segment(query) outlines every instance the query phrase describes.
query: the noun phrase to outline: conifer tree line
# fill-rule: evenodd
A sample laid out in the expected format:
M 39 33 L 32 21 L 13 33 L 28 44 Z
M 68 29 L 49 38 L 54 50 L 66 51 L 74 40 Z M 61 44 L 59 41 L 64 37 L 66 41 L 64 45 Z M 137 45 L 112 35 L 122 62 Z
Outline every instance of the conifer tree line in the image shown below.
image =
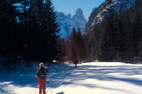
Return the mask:
M 14 60 L 23 59 L 29 62 L 29 61 L 33 60 L 42 61 L 52 62 L 52 60 L 56 60 L 60 59 L 59 57 L 60 45 L 59 47 L 60 35 L 57 33 L 59 32 L 58 28 L 58 24 L 56 21 L 56 15 L 54 9 L 54 7 L 51 1 L 52 0 L 0 0 L 0 56 L 6 58 L 10 60 Z
M 8 59 L 9 61 L 5 63 L 0 63 L 1 64 L 10 65 L 11 61 L 22 60 L 26 60 L 28 66 L 31 66 L 29 62 L 34 60 L 41 61 L 47 61 L 49 65 L 54 60 L 67 61 L 71 61 L 76 64 L 84 60 L 91 61 L 99 60 L 102 61 L 110 61 L 133 62 L 138 62 L 142 60 L 142 15 L 141 4 L 137 3 L 134 7 L 126 10 L 121 9 L 124 7 L 120 7 L 120 10 L 116 12 L 115 6 L 113 5 L 107 8 L 107 12 L 102 23 L 94 26 L 92 31 L 87 33 L 86 35 L 82 35 L 79 28 L 78 29 L 74 28 L 72 30 L 71 36 L 65 40 L 60 38 L 58 27 L 58 23 L 56 21 L 56 16 L 53 5 L 51 0 L 1 0 L 0 3 L 0 56 Z
M 83 36 L 81 33 L 80 28 L 79 28 L 76 30 L 73 26 L 72 32 L 70 37 L 65 40 L 64 40 L 63 44 L 61 48 L 62 48 L 62 61 L 72 61 L 72 63 L 76 64 L 80 63 L 84 60 L 86 59 L 86 49 L 84 41 Z
M 113 61 L 130 62 L 132 63 L 141 61 L 142 59 L 142 15 L 141 6 L 138 6 L 137 4 L 133 7 L 127 10 L 122 10 L 120 6 L 120 9 L 118 13 L 118 11 L 116 12 L 115 6 L 112 5 L 114 4 L 109 4 L 113 6 L 109 6 L 111 7 L 107 8 L 107 12 L 104 18 L 104 21 L 101 23 L 93 27 L 93 30 L 86 35 L 84 37 L 87 50 L 87 60 L 90 61 L 98 60 L 103 61 Z M 110 3 L 112 3 L 111 1 Z

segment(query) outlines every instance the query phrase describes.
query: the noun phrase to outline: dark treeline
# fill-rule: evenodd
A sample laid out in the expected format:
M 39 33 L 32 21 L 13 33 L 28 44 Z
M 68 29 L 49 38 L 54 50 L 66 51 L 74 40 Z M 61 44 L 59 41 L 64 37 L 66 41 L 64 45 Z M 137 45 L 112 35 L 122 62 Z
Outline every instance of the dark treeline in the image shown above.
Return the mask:
M 62 61 L 72 61 L 72 63 L 76 64 L 77 66 L 77 64 L 82 62 L 82 61 L 86 59 L 86 50 L 84 42 L 83 37 L 79 28 L 76 30 L 74 27 L 73 29 L 70 37 L 63 41 L 62 50 Z
M 7 61 L 4 63 L 0 62 L 0 64 L 5 65 L 10 65 L 15 64 L 17 60 L 27 61 L 26 64 L 30 66 L 29 62 L 34 60 L 39 61 L 47 61 L 49 65 L 54 60 L 63 61 L 71 61 L 76 64 L 80 63 L 84 60 L 91 61 L 97 60 L 104 61 L 111 61 L 134 62 L 138 62 L 142 60 L 142 15 L 141 4 L 138 3 L 133 7 L 124 11 L 120 6 L 119 12 L 115 10 L 114 6 L 109 7 L 104 18 L 103 22 L 93 27 L 93 30 L 84 35 L 82 35 L 79 28 L 76 30 L 74 27 L 70 37 L 65 40 L 60 38 L 58 27 L 58 23 L 56 21 L 56 15 L 54 11 L 54 7 L 50 0 L 1 0 L 0 3 L 0 57 L 7 58 Z
M 141 61 L 142 59 L 142 17 L 141 4 L 137 3 L 133 7 L 129 8 L 129 9 L 123 6 L 120 6 L 120 10 L 116 12 L 116 7 L 112 4 L 111 0 L 110 1 L 110 7 L 106 8 L 107 10 L 105 14 L 103 22 L 94 26 L 92 31 L 88 32 L 82 36 L 80 33 L 79 29 L 78 29 L 77 33 L 75 28 L 73 28 L 72 32 L 71 37 L 63 41 L 62 42 L 62 60 L 65 61 L 71 61 L 74 63 L 78 63 L 84 60 L 91 61 L 99 60 L 100 61 L 110 61 L 110 62 L 114 61 L 125 62 L 136 63 Z M 81 36 L 80 37 L 80 38 L 77 37 Z
M 100 24 L 96 25 L 93 30 L 86 35 L 84 37 L 87 50 L 87 60 L 90 61 L 98 60 L 103 61 L 114 61 L 129 62 L 133 63 L 134 62 L 138 62 L 142 60 L 142 12 L 141 7 L 140 5 L 139 7 L 137 3 L 135 6 L 125 11 L 120 8 L 119 12 L 116 12 L 114 6 L 107 8 L 107 12 L 108 11 L 104 18 L 104 21 Z M 110 3 L 112 3 L 111 1 Z
M 21 60 L 19 59 L 29 62 L 32 60 L 52 62 L 52 60 L 59 60 L 60 58 L 58 53 L 60 52 L 60 47 L 59 45 L 60 37 L 58 33 L 58 24 L 56 21 L 56 15 L 54 11 L 54 6 L 53 6 L 51 1 L 49 0 L 4 0 L 0 0 L 0 57 L 7 58 L 9 61 L 2 63 L 0 64 L 4 64 L 8 65 L 9 62 L 10 61 Z M 30 65 L 29 63 L 26 64 Z

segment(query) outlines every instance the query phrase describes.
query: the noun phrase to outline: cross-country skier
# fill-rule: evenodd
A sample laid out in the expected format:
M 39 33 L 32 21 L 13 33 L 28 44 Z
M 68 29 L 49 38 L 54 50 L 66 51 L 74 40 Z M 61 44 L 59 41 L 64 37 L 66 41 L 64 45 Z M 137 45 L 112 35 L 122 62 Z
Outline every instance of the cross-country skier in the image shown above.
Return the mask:
M 46 94 L 46 74 L 48 73 L 48 69 L 45 67 L 43 63 L 41 63 L 40 62 L 39 67 L 37 71 L 37 73 L 39 84 L 39 94 L 42 94 L 43 91 L 43 94 Z

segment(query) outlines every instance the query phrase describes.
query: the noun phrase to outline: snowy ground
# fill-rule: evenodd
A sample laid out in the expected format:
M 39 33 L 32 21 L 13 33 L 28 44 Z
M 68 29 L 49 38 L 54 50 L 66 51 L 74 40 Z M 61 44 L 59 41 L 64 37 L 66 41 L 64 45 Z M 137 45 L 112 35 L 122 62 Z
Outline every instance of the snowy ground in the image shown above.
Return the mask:
M 63 64 L 57 65 L 52 65 L 49 69 L 49 73 L 47 77 L 47 94 L 141 94 L 142 86 L 142 65 L 138 64 L 139 65 L 134 65 L 121 63 L 117 63 L 93 62 L 95 63 L 90 63 L 80 64 L 78 68 L 74 68 L 74 67 L 75 66 L 66 64 L 62 65 Z M 8 74 L 4 72 L 0 72 L 0 94 L 38 94 L 38 81 L 36 75 L 36 68 L 34 67 L 29 69 L 27 68 L 21 68 L 23 67 L 19 68 L 17 73 L 12 72 L 11 74 Z

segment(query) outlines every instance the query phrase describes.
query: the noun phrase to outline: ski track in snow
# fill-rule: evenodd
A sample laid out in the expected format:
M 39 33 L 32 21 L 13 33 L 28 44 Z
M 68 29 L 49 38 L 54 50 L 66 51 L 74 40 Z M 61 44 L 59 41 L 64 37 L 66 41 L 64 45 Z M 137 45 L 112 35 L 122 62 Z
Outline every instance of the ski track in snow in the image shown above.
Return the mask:
M 134 64 L 136 65 L 122 63 L 116 62 L 94 62 L 90 63 L 79 64 L 77 69 L 76 67 L 75 69 L 74 65 L 64 64 L 55 64 L 48 67 L 49 71 L 48 75 L 47 76 L 47 94 L 141 94 L 142 86 L 142 64 Z M 38 89 L 38 80 L 36 76 L 36 73 L 37 67 L 35 66 L 31 68 L 26 68 L 22 67 L 18 68 L 18 72 L 12 72 L 9 74 L 6 72 L 0 72 L 0 94 L 38 94 L 39 90 Z

